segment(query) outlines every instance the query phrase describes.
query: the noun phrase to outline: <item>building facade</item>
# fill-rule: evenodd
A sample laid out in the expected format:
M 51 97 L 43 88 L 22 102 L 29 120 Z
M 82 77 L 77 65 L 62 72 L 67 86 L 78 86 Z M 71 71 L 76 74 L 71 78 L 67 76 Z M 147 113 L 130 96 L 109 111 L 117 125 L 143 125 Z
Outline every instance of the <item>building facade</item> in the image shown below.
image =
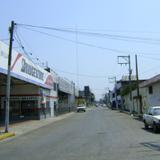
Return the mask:
M 78 97 L 78 90 L 73 81 L 69 81 L 68 79 L 60 77 L 58 77 L 58 95 L 59 99 L 58 100 L 57 113 L 59 114 L 72 111 L 75 110 L 76 106 L 75 100 L 76 102 L 76 97 Z
M 57 74 L 53 73 L 47 71 L 43 68 L 37 65 L 30 59 L 26 56 L 14 50 L 12 50 L 11 73 L 11 79 L 10 102 L 10 118 L 11 120 L 24 119 L 38 119 L 45 118 L 50 116 L 54 116 L 54 105 L 56 105 L 58 101 L 57 89 L 56 91 L 53 85 L 57 84 Z M 7 76 L 8 54 L 8 45 L 2 42 L 0 42 L 0 119 L 3 120 L 4 118 L 5 106 L 6 84 Z
M 154 106 L 160 106 L 160 74 L 157 75 L 151 78 L 140 84 L 140 87 L 143 92 L 142 95 L 142 105 L 144 112 L 149 108 L 147 107 Z

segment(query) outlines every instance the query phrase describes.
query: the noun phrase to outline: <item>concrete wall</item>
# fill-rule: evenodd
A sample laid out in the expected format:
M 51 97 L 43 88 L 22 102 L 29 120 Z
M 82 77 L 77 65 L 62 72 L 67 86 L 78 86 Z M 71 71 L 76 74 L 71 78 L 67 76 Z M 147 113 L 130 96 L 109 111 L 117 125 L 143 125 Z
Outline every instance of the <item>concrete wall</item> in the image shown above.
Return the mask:
M 124 110 L 126 110 L 131 112 L 131 111 L 133 107 L 133 103 L 134 102 L 130 101 L 130 95 L 128 94 L 123 97 L 124 99 Z
M 142 102 L 143 110 L 145 111 L 149 108 L 147 107 L 160 105 L 160 82 L 157 83 L 153 84 L 152 85 L 153 93 L 151 94 L 149 94 L 149 88 L 148 86 L 143 88 L 142 89 L 143 93 L 142 91 Z
M 57 102 L 58 104 L 58 95 L 57 90 L 55 91 L 56 90 L 51 90 L 50 93 L 50 101 L 51 115 L 52 117 L 55 116 L 55 112 L 54 114 L 55 109 L 55 105 L 59 106 L 58 105 Z
M 139 100 L 135 98 L 137 95 L 137 89 L 136 89 L 132 91 L 132 102 L 130 99 L 130 94 L 128 94 L 123 97 L 125 101 L 124 103 L 125 109 L 131 112 L 133 111 L 137 113 L 140 113 L 140 105 Z M 148 102 L 146 88 L 141 88 L 140 87 L 139 92 L 142 97 L 142 111 L 144 112 L 148 106 Z

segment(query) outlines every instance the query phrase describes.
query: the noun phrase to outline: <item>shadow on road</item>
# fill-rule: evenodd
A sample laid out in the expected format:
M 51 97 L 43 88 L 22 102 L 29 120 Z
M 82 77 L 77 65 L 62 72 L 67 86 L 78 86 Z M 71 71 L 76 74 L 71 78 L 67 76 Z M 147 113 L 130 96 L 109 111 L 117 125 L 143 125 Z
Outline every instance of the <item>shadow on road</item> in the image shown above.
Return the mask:
M 160 142 L 156 142 L 158 141 L 154 142 L 149 142 L 139 143 L 142 145 L 153 150 L 160 151 Z
M 160 130 L 158 133 L 154 133 L 152 128 L 145 129 L 144 126 L 142 129 L 149 133 L 154 134 L 159 134 L 160 132 Z
M 143 122 L 143 119 L 139 117 L 133 117 L 133 119 L 138 121 Z

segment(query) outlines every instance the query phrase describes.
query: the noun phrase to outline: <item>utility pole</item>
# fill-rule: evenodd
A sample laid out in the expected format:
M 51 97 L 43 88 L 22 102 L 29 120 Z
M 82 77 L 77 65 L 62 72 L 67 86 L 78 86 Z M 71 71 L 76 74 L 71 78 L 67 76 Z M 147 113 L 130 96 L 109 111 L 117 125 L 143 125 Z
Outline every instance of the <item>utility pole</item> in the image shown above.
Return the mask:
M 118 64 L 123 65 L 128 65 L 129 73 L 129 79 L 128 77 L 129 81 L 129 87 L 130 97 L 130 101 L 132 101 L 132 92 L 131 79 L 132 70 L 131 67 L 130 55 L 126 56 L 118 56 Z M 120 60 L 121 59 L 124 61 L 120 62 Z M 130 107 L 130 111 L 131 113 L 131 109 Z
M 141 97 L 139 91 L 139 80 L 138 67 L 137 55 L 135 55 L 136 71 L 136 75 L 137 89 L 137 97 L 139 101 L 140 111 L 139 109 L 141 115 L 142 113 L 142 108 Z
M 108 79 L 110 83 L 115 83 L 115 96 L 116 108 L 118 111 L 118 106 L 117 93 L 117 81 L 115 76 L 113 77 L 109 77 Z
M 11 21 L 11 26 L 9 28 L 10 37 L 9 48 L 8 63 L 7 79 L 6 92 L 6 98 L 5 113 L 5 133 L 9 132 L 8 131 L 9 125 L 9 114 L 10 98 L 10 84 L 11 78 L 10 74 L 11 68 L 12 52 L 12 45 L 13 39 L 14 25 L 15 25 L 14 21 Z
M 131 76 L 132 72 L 131 67 L 130 55 L 128 55 L 128 59 L 129 71 L 129 81 L 130 95 L 130 101 L 132 101 L 132 93 L 131 80 Z

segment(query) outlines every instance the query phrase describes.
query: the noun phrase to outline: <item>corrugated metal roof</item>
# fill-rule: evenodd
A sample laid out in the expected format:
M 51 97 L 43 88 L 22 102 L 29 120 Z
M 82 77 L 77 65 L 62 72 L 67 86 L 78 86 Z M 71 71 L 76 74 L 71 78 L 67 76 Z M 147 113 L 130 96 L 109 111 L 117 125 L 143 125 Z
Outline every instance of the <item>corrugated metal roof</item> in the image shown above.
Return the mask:
M 160 74 L 159 74 L 155 76 L 139 84 L 139 85 L 141 88 L 151 85 L 155 83 L 160 82 Z

